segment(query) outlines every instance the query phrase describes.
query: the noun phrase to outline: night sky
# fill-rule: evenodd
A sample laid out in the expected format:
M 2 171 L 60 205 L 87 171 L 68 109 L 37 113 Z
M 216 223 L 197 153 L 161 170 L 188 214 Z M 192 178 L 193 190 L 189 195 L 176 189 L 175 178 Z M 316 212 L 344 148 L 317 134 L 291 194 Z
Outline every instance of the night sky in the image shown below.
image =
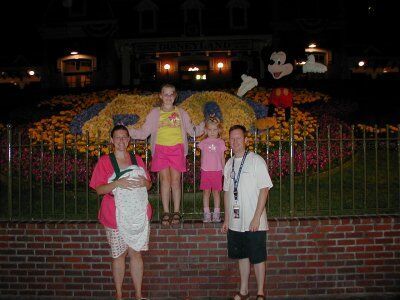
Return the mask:
M 396 56 L 399 62 L 400 49 L 394 39 L 400 36 L 397 5 L 395 1 L 383 0 L 354 0 L 345 2 L 345 11 L 343 12 L 346 26 L 345 37 L 347 43 L 366 47 L 370 46 L 375 48 L 384 55 Z M 0 34 L 2 41 L 0 49 L 0 63 L 11 59 L 22 53 L 31 64 L 41 64 L 43 43 L 40 37 L 39 30 L 45 19 L 45 14 L 49 1 L 21 1 L 15 0 L 2 3 L 2 12 L 8 18 L 0 18 Z M 378 122 L 385 118 L 395 121 L 399 118 L 400 104 L 397 88 L 397 82 L 375 82 L 367 85 L 347 83 L 336 89 L 337 93 L 347 94 L 347 98 L 353 98 L 359 105 L 361 113 Z M 304 5 L 327 5 L 327 1 L 303 1 Z M 368 13 L 368 3 L 376 5 L 373 14 Z M 1 103 L 4 109 L 4 98 L 0 90 Z M 332 5 L 326 8 L 331 10 L 337 1 L 331 1 Z M 248 1 L 253 5 L 259 4 L 261 1 Z M 376 99 L 379 99 L 380 105 L 376 105 Z M 123 1 L 115 0 L 116 3 Z M 41 97 L 40 93 L 35 96 Z M 11 105 L 9 102 L 7 107 Z

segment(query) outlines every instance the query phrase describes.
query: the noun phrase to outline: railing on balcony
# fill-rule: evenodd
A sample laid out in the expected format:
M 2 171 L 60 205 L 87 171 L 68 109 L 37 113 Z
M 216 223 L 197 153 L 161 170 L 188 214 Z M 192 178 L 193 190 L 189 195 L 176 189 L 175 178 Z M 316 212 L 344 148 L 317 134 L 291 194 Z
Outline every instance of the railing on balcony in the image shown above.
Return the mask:
M 298 216 L 390 214 L 400 213 L 400 125 L 395 128 L 387 126 L 383 130 L 373 126 L 371 131 L 353 126 L 344 128 L 341 124 L 330 125 L 316 130 L 312 136 L 296 132 L 292 123 L 288 128 L 280 128 L 274 131 L 253 132 L 249 137 L 249 147 L 266 159 L 274 185 L 270 192 L 267 208 L 270 217 Z M 1 137 L 0 160 L 0 219 L 21 221 L 28 220 L 96 220 L 101 198 L 89 188 L 91 173 L 98 157 L 109 150 L 109 145 L 92 139 L 88 135 L 57 138 L 51 136 L 39 141 L 31 139 L 27 133 L 14 129 L 9 125 Z M 182 198 L 181 209 L 185 220 L 201 218 L 202 213 L 202 196 L 199 190 L 200 152 L 193 146 L 197 143 L 193 140 L 187 160 L 188 171 L 182 175 Z M 159 195 L 159 181 L 156 174 L 152 174 L 153 186 L 149 193 L 150 200 L 156 212 L 154 221 L 160 218 L 161 202 Z M 151 162 L 151 155 L 147 142 L 133 141 L 131 150 L 141 154 L 148 166 Z

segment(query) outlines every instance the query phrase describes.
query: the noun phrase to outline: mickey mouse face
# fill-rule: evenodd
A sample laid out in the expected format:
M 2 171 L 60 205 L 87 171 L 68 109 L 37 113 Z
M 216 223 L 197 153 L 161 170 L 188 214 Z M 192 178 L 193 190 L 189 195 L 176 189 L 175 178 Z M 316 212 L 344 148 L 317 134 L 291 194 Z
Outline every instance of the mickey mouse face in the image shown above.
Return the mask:
M 284 52 L 280 51 L 278 52 L 273 52 L 270 57 L 270 62 L 268 66 L 268 71 L 270 72 L 274 79 L 279 79 L 285 76 L 290 74 L 293 70 L 293 66 L 289 63 L 285 63 L 286 59 L 286 55 Z

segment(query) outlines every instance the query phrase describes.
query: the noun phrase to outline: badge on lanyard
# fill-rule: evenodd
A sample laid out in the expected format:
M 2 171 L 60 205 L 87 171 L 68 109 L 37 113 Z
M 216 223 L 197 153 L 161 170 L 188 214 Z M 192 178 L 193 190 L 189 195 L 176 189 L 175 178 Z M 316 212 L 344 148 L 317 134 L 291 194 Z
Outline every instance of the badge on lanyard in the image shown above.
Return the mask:
M 240 208 L 238 204 L 239 203 L 235 203 L 233 206 L 233 209 L 234 219 L 239 219 L 240 217 Z
M 238 186 L 242 169 L 246 158 L 248 153 L 248 150 L 245 151 L 245 152 L 238 171 L 237 177 L 236 179 L 234 168 L 234 158 L 232 164 L 231 178 L 233 179 L 234 183 L 234 188 L 233 193 L 234 197 L 233 214 L 235 219 L 239 219 L 240 217 L 240 209 L 238 193 Z

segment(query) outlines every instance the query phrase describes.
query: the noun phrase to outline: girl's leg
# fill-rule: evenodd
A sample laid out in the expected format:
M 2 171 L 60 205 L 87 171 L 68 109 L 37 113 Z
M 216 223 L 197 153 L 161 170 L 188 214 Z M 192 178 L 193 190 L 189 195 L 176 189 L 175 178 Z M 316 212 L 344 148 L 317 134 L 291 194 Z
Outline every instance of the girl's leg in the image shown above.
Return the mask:
M 170 176 L 171 180 L 170 183 L 172 191 L 173 202 L 174 206 L 174 212 L 179 212 L 180 207 L 181 195 L 181 172 L 176 170 L 172 168 L 169 168 L 170 172 Z
M 170 193 L 171 187 L 171 178 L 169 168 L 167 168 L 162 170 L 158 173 L 160 174 L 161 196 L 163 207 L 164 212 L 169 212 Z
M 143 269 L 143 262 L 142 258 L 141 253 L 130 248 L 129 249 L 130 265 L 131 277 L 132 277 L 135 290 L 135 297 L 136 299 L 140 299 L 142 298 L 142 294 L 141 287 L 142 289 Z
M 203 221 L 204 222 L 206 223 L 211 222 L 211 218 L 210 207 L 209 203 L 210 201 L 211 190 L 203 190 L 203 208 L 204 212 Z
M 212 217 L 212 221 L 215 222 L 221 222 L 220 211 L 220 204 L 221 202 L 220 191 L 214 190 L 211 192 L 213 193 L 214 205 L 214 211 Z
M 213 190 L 212 193 L 213 193 L 214 205 L 214 209 L 216 208 L 220 209 L 220 204 L 221 200 L 220 195 L 220 191 Z
M 114 282 L 116 290 L 116 299 L 122 299 L 122 287 L 125 271 L 125 259 L 127 254 L 127 250 L 125 253 L 116 258 L 113 258 L 112 263 L 112 270 Z

